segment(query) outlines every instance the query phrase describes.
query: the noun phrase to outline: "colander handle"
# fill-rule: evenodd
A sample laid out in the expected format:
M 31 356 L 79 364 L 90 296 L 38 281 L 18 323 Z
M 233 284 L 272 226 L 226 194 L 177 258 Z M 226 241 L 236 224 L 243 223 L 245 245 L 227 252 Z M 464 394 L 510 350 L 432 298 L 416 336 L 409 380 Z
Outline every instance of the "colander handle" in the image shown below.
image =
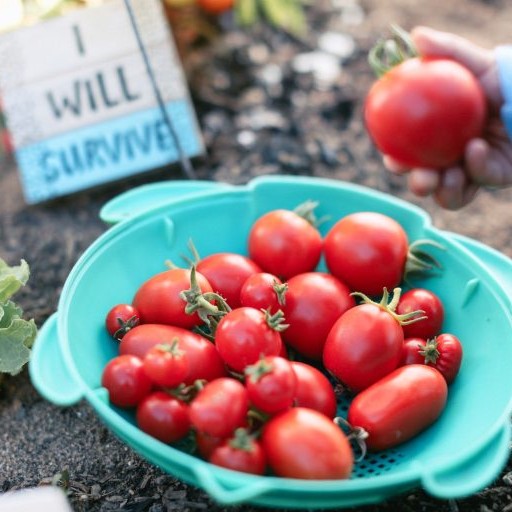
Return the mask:
M 83 390 L 70 373 L 65 363 L 58 340 L 57 321 L 57 312 L 48 318 L 39 331 L 31 353 L 29 364 L 29 374 L 32 382 L 37 391 L 46 399 L 60 406 L 67 406 L 78 402 L 83 396 Z
M 114 224 L 134 217 L 175 199 L 180 199 L 200 193 L 208 191 L 220 190 L 233 187 L 224 183 L 211 181 L 191 180 L 176 180 L 143 185 L 129 190 L 117 196 L 108 202 L 101 208 L 99 216 L 102 220 L 108 224 Z
M 460 461 L 454 466 L 436 473 L 424 470 L 422 482 L 424 489 L 432 495 L 442 499 L 449 499 L 467 497 L 481 490 L 491 483 L 505 466 L 510 455 L 509 446 L 511 439 L 511 428 L 508 420 L 498 431 L 481 449 L 468 460 Z

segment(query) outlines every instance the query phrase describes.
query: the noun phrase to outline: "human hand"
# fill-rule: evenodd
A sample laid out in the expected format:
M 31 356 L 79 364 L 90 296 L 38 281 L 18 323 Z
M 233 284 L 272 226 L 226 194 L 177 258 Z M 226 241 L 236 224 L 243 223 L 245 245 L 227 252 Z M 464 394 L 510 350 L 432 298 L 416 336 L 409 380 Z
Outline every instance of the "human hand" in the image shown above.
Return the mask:
M 451 58 L 463 65 L 475 75 L 481 86 L 489 106 L 489 115 L 482 137 L 470 140 L 466 146 L 463 160 L 459 165 L 440 170 L 416 168 L 405 168 L 388 156 L 384 154 L 384 165 L 394 174 L 407 175 L 408 186 L 414 194 L 425 197 L 431 195 L 439 205 L 447 209 L 456 210 L 468 204 L 474 197 L 480 187 L 499 188 L 512 185 L 512 143 L 507 134 L 500 116 L 500 108 L 504 100 L 501 92 L 496 59 L 493 51 L 484 49 L 459 36 L 423 27 L 416 27 L 410 34 L 420 55 Z

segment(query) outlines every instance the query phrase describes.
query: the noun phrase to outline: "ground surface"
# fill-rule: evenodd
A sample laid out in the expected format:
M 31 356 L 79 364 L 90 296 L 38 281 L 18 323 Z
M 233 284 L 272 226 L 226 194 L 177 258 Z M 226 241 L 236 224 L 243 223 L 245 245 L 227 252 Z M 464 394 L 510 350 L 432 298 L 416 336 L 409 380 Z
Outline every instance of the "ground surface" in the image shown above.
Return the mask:
M 372 78 L 364 57 L 370 45 L 393 22 L 409 28 L 419 23 L 454 31 L 488 47 L 510 41 L 511 4 L 503 0 L 431 0 L 423 3 L 410 0 L 367 0 L 361 3 L 364 13 L 346 8 L 357 1 L 316 2 L 309 15 L 311 32 L 306 45 L 266 29 L 239 31 L 231 29 L 216 44 L 186 56 L 191 88 L 209 154 L 195 163 L 198 177 L 242 184 L 256 175 L 276 173 L 321 176 L 364 184 L 414 202 L 430 212 L 435 226 L 476 238 L 512 257 L 512 226 L 510 218 L 512 190 L 482 192 L 471 205 L 458 212 L 441 211 L 430 199 L 415 199 L 405 189 L 402 181 L 388 177 L 365 133 L 361 121 L 361 102 Z M 69 408 L 58 408 L 42 399 L 32 387 L 26 372 L 6 380 L 0 391 L 0 492 L 48 483 L 62 471 L 69 471 L 68 493 L 76 511 L 129 510 L 133 511 L 202 510 L 223 511 L 202 492 L 180 482 L 144 461 L 118 440 L 100 422 L 86 402 Z M 0 176 L 0 255 L 12 264 L 25 257 L 33 270 L 29 285 L 17 298 L 39 325 L 56 309 L 59 295 L 68 274 L 78 257 L 106 228 L 98 218 L 99 208 L 109 199 L 133 185 L 181 176 L 177 167 L 44 205 L 29 208 L 24 205 L 14 164 L 4 160 Z M 360 508 L 369 512 L 434 511 L 512 511 L 512 466 L 510 462 L 490 487 L 475 495 L 462 500 L 441 501 L 417 491 L 398 497 L 380 505 Z M 293 67 L 293 56 L 316 47 L 318 35 L 328 30 L 352 35 L 357 45 L 334 79 L 324 72 L 315 78 Z M 232 510 L 252 511 L 252 506 L 241 506 Z M 340 17 L 338 5 L 345 6 L 345 18 Z

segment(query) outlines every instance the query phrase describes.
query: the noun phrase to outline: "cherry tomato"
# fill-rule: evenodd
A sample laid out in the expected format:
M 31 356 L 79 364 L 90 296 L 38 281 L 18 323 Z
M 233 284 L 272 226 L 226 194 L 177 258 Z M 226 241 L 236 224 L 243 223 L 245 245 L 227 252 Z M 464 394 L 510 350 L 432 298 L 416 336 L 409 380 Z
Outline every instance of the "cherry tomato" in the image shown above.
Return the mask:
M 251 227 L 248 241 L 249 255 L 263 270 L 286 280 L 298 274 L 315 270 L 320 259 L 322 247 L 322 238 L 318 230 L 304 218 L 293 211 L 280 209 L 271 211 L 257 219 Z
M 264 412 L 269 414 L 273 414 L 286 409 L 292 406 L 296 395 L 297 379 L 290 362 L 283 358 L 276 356 L 268 356 L 245 368 L 245 383 L 250 401 L 255 407 Z
M 321 272 L 308 272 L 292 277 L 288 282 L 288 289 L 286 295 L 286 302 L 282 309 L 287 323 L 289 326 L 282 334 L 283 341 L 293 348 L 303 356 L 310 359 L 321 360 L 324 344 L 330 330 L 336 321 L 343 313 L 356 304 L 355 300 L 350 294 L 349 288 L 337 278 L 329 274 Z
M 152 383 L 145 373 L 143 363 L 141 359 L 132 355 L 120 355 L 109 361 L 105 367 L 102 374 L 102 386 L 108 390 L 110 401 L 115 405 L 122 407 L 131 407 L 135 406 L 150 393 L 152 387 Z
M 215 344 L 221 357 L 228 366 L 235 371 L 243 373 L 247 366 L 259 360 L 261 356 L 272 355 L 279 355 L 282 347 L 282 339 L 279 331 L 280 324 L 274 322 L 269 314 L 253 308 L 241 307 L 226 314 L 220 321 L 216 329 L 215 338 Z
M 185 351 L 179 348 L 180 340 L 176 337 L 171 344 L 159 344 L 152 347 L 145 355 L 143 361 L 145 372 L 152 381 L 159 386 L 173 388 L 183 383 L 188 374 L 189 368 L 189 364 L 187 355 Z
M 190 420 L 195 429 L 213 437 L 221 437 L 225 438 L 232 435 L 236 428 L 245 426 L 249 403 L 247 391 L 243 384 L 232 378 L 227 377 L 217 379 L 206 384 L 191 402 L 190 407 Z
M 401 359 L 404 338 L 402 326 L 388 309 L 377 303 L 364 303 L 350 309 L 339 318 L 332 328 L 328 336 L 324 347 L 323 362 L 326 369 L 352 391 L 358 392 L 366 388 L 398 367 Z
M 264 425 L 261 439 L 269 465 L 276 475 L 283 477 L 306 479 L 346 479 L 351 475 L 353 464 L 353 453 L 348 439 L 339 427 L 325 415 L 311 409 L 295 407 L 273 417 Z
M 262 445 L 243 429 L 236 429 L 234 437 L 225 441 L 219 446 L 213 449 L 208 460 L 213 464 L 237 471 L 259 475 L 263 475 L 266 468 L 266 458 Z
M 197 3 L 206 13 L 214 15 L 218 15 L 224 12 L 232 9 L 234 4 L 234 0 L 197 0 Z
M 140 323 L 140 315 L 137 309 L 133 306 L 129 304 L 118 304 L 109 310 L 106 317 L 106 328 L 110 335 L 116 339 L 119 340 L 132 328 L 136 326 Z
M 448 385 L 452 383 L 460 370 L 463 354 L 463 349 L 462 344 L 456 336 L 448 333 L 443 333 L 427 341 L 420 338 L 409 338 L 404 341 L 402 360 L 402 364 L 424 364 L 436 368 L 444 377 Z
M 318 369 L 308 364 L 297 361 L 290 361 L 297 379 L 295 398 L 294 402 L 295 406 L 313 409 L 324 414 L 330 418 L 336 417 L 337 407 L 336 396 L 332 385 L 328 378 Z
M 463 155 L 466 144 L 471 139 L 481 135 L 486 117 L 486 100 L 477 79 L 469 70 L 453 60 L 437 58 L 411 58 L 394 67 L 375 82 L 367 95 L 364 114 L 367 129 L 380 151 L 407 167 L 444 168 L 457 162 Z
M 172 443 L 181 439 L 186 436 L 190 429 L 190 422 L 188 412 L 188 405 L 174 397 L 162 391 L 156 391 L 148 396 L 138 405 L 136 413 L 136 421 L 139 428 L 148 434 L 166 443 Z
M 222 296 L 233 310 L 241 305 L 240 298 L 240 292 L 243 285 L 247 278 L 254 274 L 261 272 L 261 269 L 250 259 L 242 255 L 234 253 L 216 253 L 203 258 L 197 263 L 197 271 L 205 276 L 214 291 Z
M 421 288 L 414 288 L 402 294 L 396 309 L 397 313 L 404 314 L 418 310 L 424 311 L 427 318 L 407 325 L 403 325 L 404 335 L 405 338 L 417 337 L 427 339 L 431 338 L 440 333 L 444 319 L 444 307 L 439 297 L 433 292 L 429 290 Z
M 143 283 L 137 291 L 132 302 L 140 313 L 142 323 L 167 324 L 185 328 L 191 328 L 202 323 L 197 313 L 189 314 L 185 313 L 186 302 L 180 295 L 182 291 L 190 289 L 190 269 L 173 268 L 155 275 Z M 197 271 L 196 277 L 199 287 L 203 293 L 213 291 L 206 278 Z
M 214 344 L 200 335 L 182 328 L 172 326 L 155 324 L 142 324 L 128 332 L 123 338 L 119 346 L 119 354 L 131 354 L 143 358 L 152 347 L 161 344 L 172 344 L 175 339 L 179 339 L 178 348 L 184 352 L 188 360 L 188 372 L 183 380 L 184 384 L 192 384 L 196 379 L 209 381 L 227 374 L 225 366 Z
M 244 283 L 240 292 L 240 302 L 242 306 L 252 307 L 258 309 L 268 310 L 274 313 L 282 307 L 286 301 L 286 296 L 287 284 L 283 284 L 279 278 L 269 273 L 262 272 L 251 275 Z
M 447 398 L 447 383 L 439 371 L 426 365 L 411 364 L 397 369 L 357 395 L 353 400 L 349 408 L 347 418 L 352 427 L 359 427 L 365 430 L 368 434 L 366 441 L 367 448 L 374 451 L 387 449 L 401 444 L 415 436 L 427 428 L 439 417 L 445 406 Z
M 348 285 L 351 290 L 363 293 L 370 296 L 376 296 L 381 294 L 384 287 L 390 290 L 400 285 L 402 280 L 408 253 L 408 238 L 402 226 L 392 218 L 376 212 L 358 212 L 348 215 L 339 220 L 328 232 L 324 240 L 324 252 L 327 268 L 332 274 Z

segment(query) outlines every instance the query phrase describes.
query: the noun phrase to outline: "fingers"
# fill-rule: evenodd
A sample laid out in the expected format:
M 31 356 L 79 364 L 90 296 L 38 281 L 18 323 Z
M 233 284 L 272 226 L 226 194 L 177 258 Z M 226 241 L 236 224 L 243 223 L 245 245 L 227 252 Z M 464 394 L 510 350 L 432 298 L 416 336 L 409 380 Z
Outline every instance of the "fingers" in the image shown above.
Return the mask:
M 457 35 L 420 26 L 415 28 L 411 32 L 411 36 L 418 50 L 421 55 L 452 58 L 468 68 L 475 75 L 480 75 L 488 70 L 493 60 L 493 56 L 491 51 L 482 48 Z
M 438 171 L 429 169 L 413 169 L 408 176 L 408 188 L 416 195 L 423 197 L 431 195 L 439 188 L 441 181 L 441 175 Z
M 433 194 L 435 201 L 442 207 L 449 210 L 456 210 L 461 208 L 470 202 L 474 197 L 478 190 L 478 185 L 471 183 L 468 179 L 463 169 L 459 167 L 454 167 L 446 170 L 440 174 L 440 182 L 438 187 Z

